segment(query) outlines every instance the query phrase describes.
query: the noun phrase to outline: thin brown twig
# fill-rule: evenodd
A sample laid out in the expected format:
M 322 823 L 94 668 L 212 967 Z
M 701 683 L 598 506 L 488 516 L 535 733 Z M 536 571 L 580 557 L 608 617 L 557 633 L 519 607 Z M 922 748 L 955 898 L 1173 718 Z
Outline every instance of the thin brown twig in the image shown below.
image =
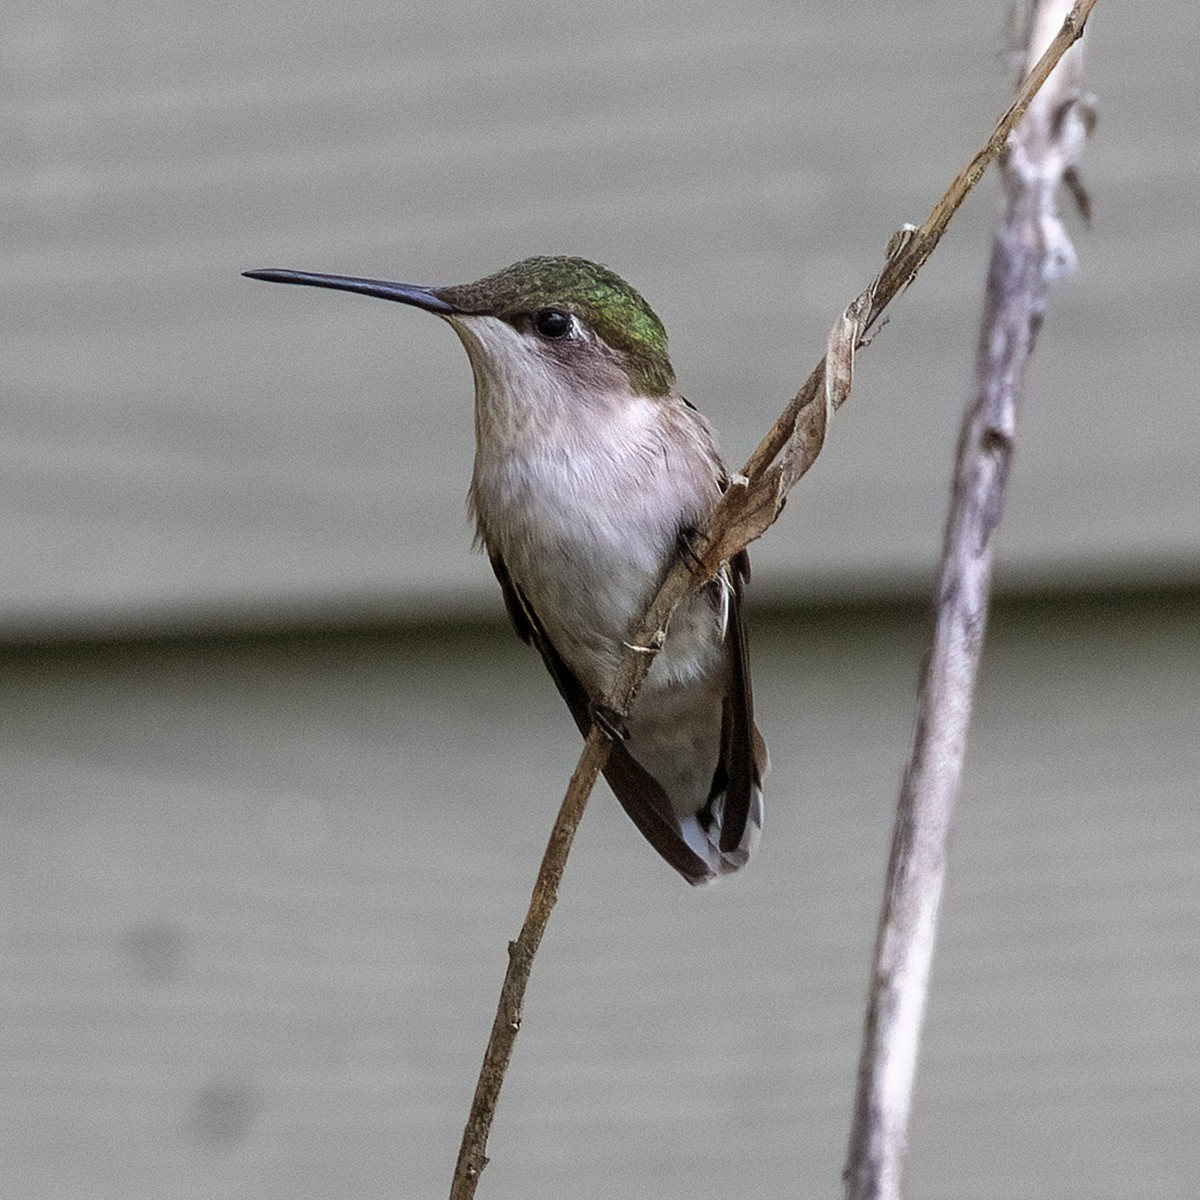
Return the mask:
M 715 576 L 722 565 L 772 525 L 789 490 L 814 462 L 823 444 L 829 416 L 848 397 L 854 354 L 890 302 L 911 282 L 940 239 L 951 217 L 1005 145 L 1006 139 L 1061 56 L 1080 35 L 1096 0 L 1077 0 L 1055 38 L 984 145 L 963 168 L 921 226 L 893 239 L 883 271 L 835 324 L 828 354 L 810 375 L 731 484 L 688 556 L 672 563 L 631 638 L 603 705 L 611 712 L 626 713 L 662 642 L 671 613 L 689 591 Z M 471 1200 L 487 1162 L 487 1140 L 503 1080 L 521 1022 L 523 999 L 533 960 L 552 911 L 570 847 L 594 783 L 608 757 L 609 745 L 602 732 L 592 727 L 551 832 L 522 929 L 509 948 L 509 963 L 451 1183 L 450 1200 Z
M 1074 251 L 1057 215 L 1056 197 L 1066 171 L 1072 169 L 1091 120 L 1089 103 L 1080 93 L 1080 47 L 1064 60 L 1013 133 L 1003 168 L 1007 204 L 993 244 L 972 392 L 963 419 L 954 487 L 937 586 L 935 628 L 919 691 L 913 747 L 900 792 L 877 939 L 845 1178 L 849 1200 L 898 1200 L 920 1036 L 946 861 L 946 842 L 961 775 L 988 605 L 995 534 L 1003 508 L 1020 391 L 1048 300 L 1049 285 L 1074 265 Z M 1039 13 L 1029 38 L 1035 55 L 1062 19 L 1064 0 L 1036 0 Z

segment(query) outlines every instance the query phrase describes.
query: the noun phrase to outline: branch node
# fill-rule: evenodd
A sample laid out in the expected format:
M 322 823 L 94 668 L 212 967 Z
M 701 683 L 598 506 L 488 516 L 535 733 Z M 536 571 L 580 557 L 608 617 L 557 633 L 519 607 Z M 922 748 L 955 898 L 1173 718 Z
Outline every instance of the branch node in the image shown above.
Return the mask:
M 654 637 L 648 640 L 653 644 L 645 645 L 627 641 L 621 641 L 622 646 L 626 649 L 637 654 L 643 654 L 652 655 L 657 653 L 661 648 L 665 640 L 664 636 L 661 631 Z

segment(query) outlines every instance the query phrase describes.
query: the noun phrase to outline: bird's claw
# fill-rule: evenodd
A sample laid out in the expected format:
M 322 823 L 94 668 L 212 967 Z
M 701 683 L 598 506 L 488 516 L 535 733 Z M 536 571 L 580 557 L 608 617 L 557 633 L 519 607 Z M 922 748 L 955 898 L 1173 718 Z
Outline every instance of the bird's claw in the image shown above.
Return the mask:
M 623 742 L 628 740 L 629 734 L 622 714 L 612 707 L 601 702 L 593 701 L 590 706 L 592 719 L 595 725 L 600 728 L 609 739 L 615 742 Z

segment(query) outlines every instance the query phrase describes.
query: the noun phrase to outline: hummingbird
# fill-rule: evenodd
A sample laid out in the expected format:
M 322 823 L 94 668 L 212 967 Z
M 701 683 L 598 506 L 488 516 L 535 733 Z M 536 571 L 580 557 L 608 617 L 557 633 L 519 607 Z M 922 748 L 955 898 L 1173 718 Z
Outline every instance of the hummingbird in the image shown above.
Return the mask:
M 472 283 L 440 287 L 277 269 L 246 271 L 249 278 L 354 292 L 423 309 L 448 322 L 464 346 L 473 371 L 475 454 L 468 505 L 518 636 L 537 649 L 582 734 L 597 720 L 614 738 L 604 776 L 629 817 L 658 853 L 693 886 L 744 866 L 761 832 L 767 749 L 755 725 L 742 598 L 750 566 L 744 550 L 677 607 L 662 646 L 626 716 L 618 720 L 602 703 L 640 615 L 677 555 L 686 553 L 729 482 L 708 421 L 678 392 L 663 324 L 641 294 L 614 272 L 582 257 L 531 257 Z

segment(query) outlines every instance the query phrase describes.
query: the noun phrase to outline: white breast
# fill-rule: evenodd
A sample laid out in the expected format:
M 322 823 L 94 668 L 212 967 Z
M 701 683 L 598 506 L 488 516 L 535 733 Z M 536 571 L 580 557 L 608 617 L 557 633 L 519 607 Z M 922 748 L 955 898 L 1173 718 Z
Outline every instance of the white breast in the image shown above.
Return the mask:
M 460 331 L 475 366 L 477 451 L 470 497 L 480 536 L 490 553 L 499 555 L 538 615 L 560 654 L 591 692 L 602 689 L 615 666 L 631 623 L 651 594 L 683 525 L 696 523 L 715 499 L 717 464 L 706 425 L 688 409 L 681 430 L 677 401 L 600 390 L 566 397 L 520 333 L 494 318 L 472 318 L 471 340 Z M 702 674 L 717 654 L 724 623 L 706 600 L 676 614 L 671 636 L 651 675 L 653 682 Z

